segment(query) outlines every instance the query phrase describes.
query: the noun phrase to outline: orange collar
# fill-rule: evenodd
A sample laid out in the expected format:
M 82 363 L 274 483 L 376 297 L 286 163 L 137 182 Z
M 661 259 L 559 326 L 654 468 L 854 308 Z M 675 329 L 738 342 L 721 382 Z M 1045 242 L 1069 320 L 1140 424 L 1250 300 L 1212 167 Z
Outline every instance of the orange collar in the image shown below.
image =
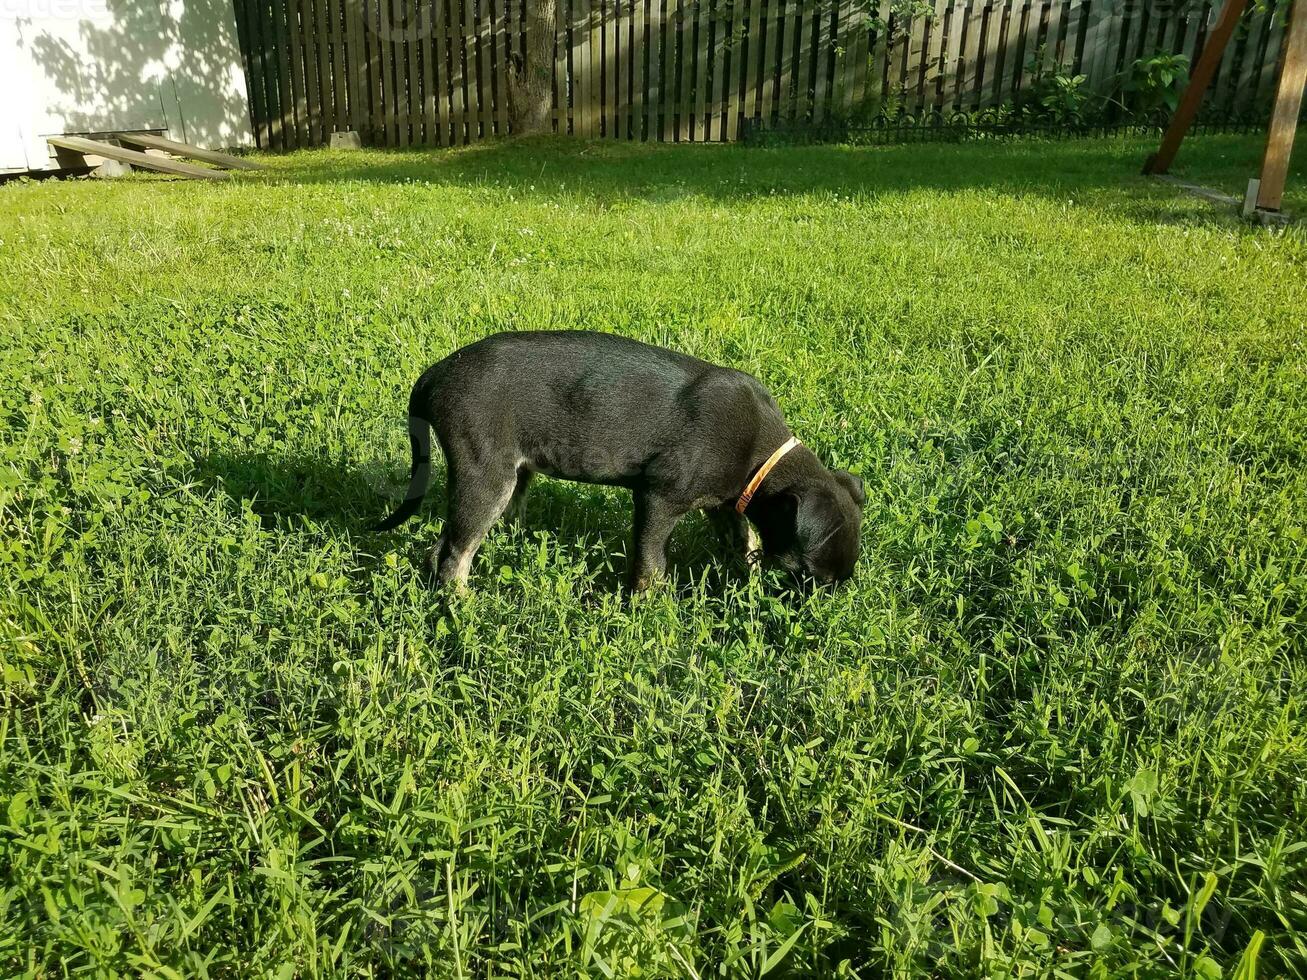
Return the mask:
M 801 444 L 797 437 L 792 436 L 774 452 L 760 467 L 746 486 L 735 504 L 735 510 L 742 515 L 759 487 L 765 478 L 787 453 Z

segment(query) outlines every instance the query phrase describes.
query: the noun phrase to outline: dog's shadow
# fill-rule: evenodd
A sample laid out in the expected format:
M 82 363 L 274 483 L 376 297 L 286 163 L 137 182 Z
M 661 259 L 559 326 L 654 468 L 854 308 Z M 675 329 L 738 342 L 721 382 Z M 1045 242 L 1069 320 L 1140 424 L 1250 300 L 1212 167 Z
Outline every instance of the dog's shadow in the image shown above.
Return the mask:
M 266 528 L 303 526 L 305 520 L 349 539 L 356 550 L 375 559 L 390 548 L 396 536 L 407 536 L 413 543 L 414 562 L 425 572 L 425 552 L 435 541 L 423 523 L 445 515 L 445 481 L 442 467 L 436 467 L 419 517 L 389 533 L 374 532 L 371 527 L 394 510 L 403 498 L 406 480 L 337 459 L 315 456 L 274 457 L 256 452 L 215 452 L 196 461 L 196 481 L 205 492 L 221 493 L 248 506 Z M 588 575 L 600 588 L 617 589 L 625 583 L 631 538 L 632 507 L 630 494 L 623 490 L 538 477 L 532 481 L 522 531 L 546 530 L 586 564 Z M 747 570 L 702 514 L 690 514 L 678 526 L 668 550 L 669 576 L 679 588 L 701 583 L 718 594 L 747 577 Z M 476 562 L 472 571 L 474 588 L 478 573 L 486 574 L 484 562 Z M 507 527 L 502 520 L 490 534 L 504 533 Z

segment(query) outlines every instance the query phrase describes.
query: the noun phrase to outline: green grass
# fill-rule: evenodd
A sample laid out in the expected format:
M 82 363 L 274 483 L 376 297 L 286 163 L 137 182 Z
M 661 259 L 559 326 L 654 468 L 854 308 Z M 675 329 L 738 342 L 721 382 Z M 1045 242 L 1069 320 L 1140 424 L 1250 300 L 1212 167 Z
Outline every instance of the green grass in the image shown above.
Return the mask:
M 1307 974 L 1307 668 L 1304 664 L 1307 578 L 1307 235 L 1250 229 L 1207 204 L 1136 176 L 1145 141 L 859 149 L 501 145 L 438 153 L 298 153 L 220 185 L 141 179 L 0 186 L 0 668 L 0 974 L 128 971 L 156 975 L 863 975 L 1235 976 Z M 389 536 L 367 534 L 408 468 L 401 415 L 415 375 L 453 348 L 496 330 L 542 327 L 613 330 L 753 371 L 771 387 L 796 431 L 828 461 L 860 471 L 869 489 L 859 576 L 848 589 L 792 598 L 719 562 L 702 520 L 688 520 L 673 540 L 674 583 L 631 601 L 619 592 L 630 510 L 624 493 L 546 481 L 534 495 L 526 531 L 494 530 L 473 568 L 474 593 L 447 610 L 416 573 L 440 526 L 439 485 L 424 518 Z M 1258 139 L 1198 139 L 1184 149 L 1184 173 L 1234 192 L 1257 167 Z M 1290 208 L 1307 206 L 1301 146 Z

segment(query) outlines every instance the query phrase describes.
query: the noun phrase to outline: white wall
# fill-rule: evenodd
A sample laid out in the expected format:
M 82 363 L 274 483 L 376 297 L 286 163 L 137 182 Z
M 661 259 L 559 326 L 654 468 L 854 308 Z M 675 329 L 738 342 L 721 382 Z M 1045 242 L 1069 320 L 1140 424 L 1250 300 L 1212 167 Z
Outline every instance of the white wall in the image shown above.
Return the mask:
M 0 169 L 46 167 L 49 154 L 44 136 L 66 133 L 143 129 L 164 129 L 170 137 L 208 147 L 251 145 L 245 86 L 231 0 L 0 0 Z

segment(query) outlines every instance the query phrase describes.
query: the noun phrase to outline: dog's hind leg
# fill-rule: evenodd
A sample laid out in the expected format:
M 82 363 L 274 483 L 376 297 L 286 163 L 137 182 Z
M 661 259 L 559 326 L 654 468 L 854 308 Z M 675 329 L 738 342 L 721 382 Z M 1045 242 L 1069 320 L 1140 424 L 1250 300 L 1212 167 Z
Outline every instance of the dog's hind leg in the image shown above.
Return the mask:
M 459 589 L 465 587 L 473 559 L 486 534 L 508 505 L 514 494 L 518 481 L 516 470 L 511 466 L 484 466 L 473 469 L 450 464 L 448 478 L 448 508 L 446 526 L 432 559 L 440 585 L 452 584 Z

